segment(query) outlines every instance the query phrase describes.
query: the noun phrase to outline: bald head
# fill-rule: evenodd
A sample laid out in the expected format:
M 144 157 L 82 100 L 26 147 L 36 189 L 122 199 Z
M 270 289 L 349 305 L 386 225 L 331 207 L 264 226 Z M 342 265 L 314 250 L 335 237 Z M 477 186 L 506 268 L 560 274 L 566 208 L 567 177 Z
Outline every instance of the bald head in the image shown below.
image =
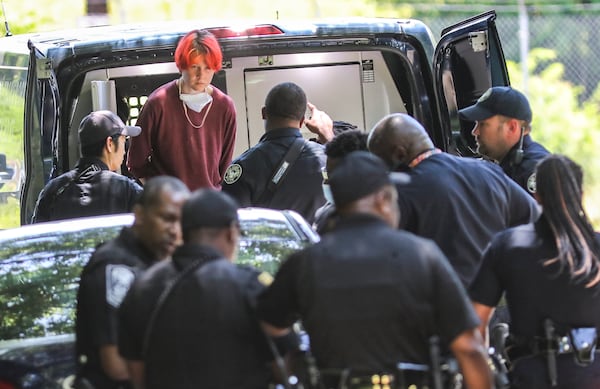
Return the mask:
M 370 151 L 378 156 L 386 162 L 391 169 L 401 164 L 407 165 L 417 156 L 425 151 L 432 149 L 434 146 L 428 134 L 422 125 L 415 119 L 407 114 L 399 113 L 395 113 L 386 116 L 375 124 L 368 137 L 367 146 Z

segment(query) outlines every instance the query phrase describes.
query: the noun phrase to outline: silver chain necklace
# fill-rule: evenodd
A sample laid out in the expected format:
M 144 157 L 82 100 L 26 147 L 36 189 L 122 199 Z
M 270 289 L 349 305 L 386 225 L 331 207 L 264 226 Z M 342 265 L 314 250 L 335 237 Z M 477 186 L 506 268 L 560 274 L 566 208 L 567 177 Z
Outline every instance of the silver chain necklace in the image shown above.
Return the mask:
M 209 103 L 203 118 L 200 124 L 198 125 L 194 124 L 191 120 L 189 116 L 187 106 L 183 100 L 182 102 L 184 111 L 186 118 L 188 122 L 193 128 L 198 129 L 199 129 L 204 126 L 205 121 L 210 110 L 212 106 L 213 100 L 212 98 Z M 179 92 L 181 95 L 182 89 L 181 85 L 183 80 L 181 78 L 178 82 Z

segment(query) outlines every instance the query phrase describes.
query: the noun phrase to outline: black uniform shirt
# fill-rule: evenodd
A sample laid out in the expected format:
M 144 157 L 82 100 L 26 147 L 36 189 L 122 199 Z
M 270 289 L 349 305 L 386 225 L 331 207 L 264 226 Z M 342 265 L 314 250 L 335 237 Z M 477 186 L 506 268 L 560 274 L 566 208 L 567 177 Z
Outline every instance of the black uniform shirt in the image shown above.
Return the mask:
M 290 256 L 282 265 L 273 283 L 259 298 L 258 313 L 261 319 L 279 328 L 288 327 L 300 317 L 310 339 L 310 344 L 319 366 L 323 368 L 350 368 L 366 371 L 391 371 L 397 362 L 429 363 L 428 338 L 437 333 L 446 347 L 459 334 L 478 325 L 478 321 L 462 285 L 440 250 L 433 242 L 390 227 L 377 217 L 364 214 L 339 218 L 335 228 L 318 243 Z
M 142 187 L 129 178 L 109 170 L 107 165 L 98 158 L 81 158 L 76 168 L 65 173 L 54 179 L 50 180 L 40 194 L 33 214 L 32 223 L 88 216 L 124 213 L 130 212 L 142 191 Z
M 259 271 L 233 264 L 211 247 L 186 244 L 175 251 L 172 262 L 158 264 L 150 269 L 135 283 L 120 310 L 121 324 L 123 328 L 119 344 L 121 353 L 128 359 L 144 359 L 146 375 L 146 385 L 148 389 L 157 388 L 265 388 L 270 379 L 269 362 L 271 358 L 265 336 L 262 332 L 254 315 L 255 296 L 264 289 Z M 150 333 L 147 349 L 144 357 L 142 348 L 147 324 L 158 299 L 168 282 L 200 258 L 195 268 L 177 283 L 160 309 Z
M 506 298 L 511 318 L 511 332 L 522 337 L 529 338 L 535 335 L 544 336 L 542 324 L 545 318 L 550 318 L 558 324 L 577 326 L 593 326 L 600 327 L 600 288 L 585 288 L 584 284 L 575 284 L 566 271 L 560 272 L 558 264 L 543 266 L 544 260 L 553 258 L 558 254 L 553 235 L 543 216 L 538 222 L 509 229 L 496 235 L 491 244 L 485 251 L 482 264 L 469 290 L 472 300 L 488 306 L 496 306 L 503 292 L 506 292 Z M 595 236 L 600 242 L 600 234 Z
M 314 217 L 315 211 L 326 202 L 322 190 L 322 174 L 321 170 L 325 165 L 326 157 L 324 153 L 324 147 L 316 142 L 306 141 L 302 152 L 273 195 L 265 192 L 269 181 L 285 155 L 296 139 L 302 136 L 298 128 L 283 128 L 268 131 L 262 136 L 258 144 L 248 150 L 235 160 L 227 170 L 222 187 L 222 190 L 237 199 L 241 206 L 255 206 L 279 209 L 291 209 L 296 211 L 312 224 Z
M 79 365 L 80 374 L 88 379 L 100 388 L 106 388 L 117 387 L 115 382 L 111 381 L 108 376 L 104 374 L 100 365 L 99 350 L 101 346 L 110 345 L 117 345 L 117 309 L 137 274 L 147 267 L 154 261 L 154 256 L 134 236 L 129 227 L 123 229 L 117 238 L 98 247 L 83 270 L 77 297 L 76 326 L 76 349 L 79 362 L 86 362 Z
M 473 278 L 481 258 L 482 253 L 494 234 L 508 227 L 527 223 L 537 219 L 539 212 L 537 204 L 530 195 L 508 178 L 496 164 L 490 162 L 454 156 L 446 153 L 438 153 L 423 160 L 409 171 L 410 183 L 397 184 L 400 213 L 400 227 L 421 236 L 434 240 L 445 254 L 466 287 Z
M 557 251 L 552 232 L 543 216 L 538 222 L 509 229 L 496 235 L 491 244 L 486 250 L 481 266 L 469 290 L 470 295 L 473 301 L 492 307 L 496 305 L 504 291 L 511 319 L 510 332 L 525 344 L 530 344 L 533 336 L 544 337 L 543 319 L 549 318 L 554 321 L 557 335 L 564 336 L 567 327 L 595 327 L 600 330 L 600 287 L 585 288 L 584 284 L 574 282 L 566 271 L 561 272 L 558 264 L 544 266 L 543 261 L 556 257 Z M 520 389 L 594 389 L 600 387 L 600 360 L 597 351 L 595 361 L 592 365 L 584 368 L 576 363 L 573 354 L 557 355 L 558 386 L 550 386 L 547 370 L 547 361 L 544 355 L 513 360 L 511 372 L 511 388 Z M 596 239 L 600 242 L 600 235 L 596 234 Z
M 535 193 L 536 189 L 535 169 L 538 162 L 550 153 L 540 144 L 533 141 L 529 135 L 525 135 L 523 139 L 523 157 L 521 163 L 515 163 L 515 154 L 518 148 L 517 144 L 503 160 L 500 165 L 506 174 L 510 177 L 529 193 L 531 194 Z

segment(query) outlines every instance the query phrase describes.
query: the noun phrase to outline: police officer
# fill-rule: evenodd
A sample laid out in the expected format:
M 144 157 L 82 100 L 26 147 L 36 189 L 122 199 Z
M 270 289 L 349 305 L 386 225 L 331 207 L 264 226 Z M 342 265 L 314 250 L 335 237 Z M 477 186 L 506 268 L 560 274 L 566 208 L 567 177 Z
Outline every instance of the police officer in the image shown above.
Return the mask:
M 360 150 L 367 151 L 367 133 L 361 130 L 355 129 L 347 129 L 334 136 L 330 141 L 325 144 L 325 153 L 327 157 L 326 164 L 326 168 L 323 172 L 323 192 L 327 202 L 316 211 L 313 227 L 320 235 L 326 233 L 334 226 L 337 216 L 327 177 L 341 159 L 351 152 Z
M 579 389 L 600 388 L 600 361 L 595 351 L 597 332 L 600 327 L 600 312 L 597 308 L 600 303 L 600 234 L 595 232 L 582 206 L 582 168 L 563 155 L 550 155 L 541 161 L 537 169 L 537 199 L 544 206 L 542 216 L 534 223 L 511 228 L 496 234 L 484 254 L 481 266 L 470 288 L 469 292 L 481 321 L 481 328 L 483 333 L 497 303 L 504 294 L 511 314 L 509 357 L 512 361 L 511 382 L 514 389 L 578 388 Z M 581 326 L 588 329 L 574 331 Z
M 535 220 L 539 214 L 537 205 L 531 196 L 505 175 L 499 167 L 490 162 L 450 155 L 435 148 L 427 132 L 418 121 L 406 114 L 391 114 L 379 121 L 370 132 L 368 142 L 369 150 L 382 158 L 390 168 L 408 171 L 411 180 L 397 186 L 401 218 L 400 227 L 421 236 L 434 240 L 445 254 L 465 286 L 469 285 L 479 264 L 482 252 L 494 234 L 506 228 Z
M 189 195 L 189 190 L 181 181 L 173 177 L 157 176 L 147 182 L 143 193 L 134 207 L 135 220 L 132 226 L 123 228 L 118 237 L 98 247 L 82 271 L 77 299 L 76 324 L 77 379 L 75 388 L 88 388 L 85 383 L 92 384 L 94 388 L 130 388 L 129 375 L 125 362 L 118 353 L 117 344 L 117 310 L 134 278 L 144 269 L 153 263 L 169 257 L 181 240 L 180 219 L 182 204 Z
M 222 189 L 236 199 L 241 206 L 257 206 L 278 209 L 291 209 L 296 211 L 309 221 L 313 222 L 315 210 L 326 202 L 321 189 L 322 178 L 321 170 L 325 165 L 325 158 L 323 146 L 316 142 L 303 141 L 300 127 L 304 124 L 307 107 L 307 99 L 303 90 L 297 84 L 286 82 L 277 85 L 271 89 L 266 98 L 262 112 L 266 132 L 261 138 L 259 143 L 245 152 L 229 166 L 225 174 Z
M 460 110 L 459 115 L 462 119 L 476 122 L 471 134 L 475 137 L 477 144 L 477 152 L 499 163 L 505 173 L 532 195 L 536 191 L 535 169 L 537 162 L 550 153 L 541 145 L 533 141 L 530 137 L 532 114 L 527 97 L 520 92 L 510 87 L 501 86 L 488 89 L 478 100 L 474 105 Z
M 332 231 L 325 235 L 319 243 L 293 254 L 283 263 L 270 287 L 259 297 L 258 314 L 268 332 L 274 335 L 283 335 L 296 319 L 300 319 L 310 338 L 310 346 L 326 387 L 344 387 L 348 384 L 366 379 L 370 388 L 372 375 L 381 374 L 394 385 L 401 379 L 395 374 L 397 363 L 429 364 L 429 338 L 436 335 L 442 338 L 442 347 L 449 347 L 457 359 L 469 388 L 491 388 L 492 384 L 481 338 L 477 332 L 478 321 L 460 281 L 437 246 L 431 241 L 397 229 L 398 215 L 396 191 L 383 161 L 368 152 L 356 151 L 345 157 L 330 175 L 329 182 L 340 219 Z M 404 384 L 421 384 L 425 378 L 418 375 Z
M 131 362 L 134 383 L 145 383 L 145 389 L 181 388 L 266 388 L 272 376 L 268 364 L 272 359 L 268 345 L 253 313 L 255 297 L 271 279 L 268 274 L 234 264 L 240 233 L 236 202 L 228 194 L 208 189 L 195 191 L 183 207 L 182 224 L 184 244 L 175 251 L 172 261 L 160 263 L 148 270 L 132 287 L 120 309 L 121 327 L 119 345 L 122 355 Z
M 81 153 L 82 157 L 75 168 L 49 181 L 40 194 L 32 218 L 33 223 L 45 221 L 56 220 L 78 217 L 130 212 L 137 198 L 143 189 L 131 179 L 115 172 L 121 167 L 125 153 L 125 142 L 127 137 L 134 137 L 140 134 L 142 128 L 134 126 L 126 126 L 116 114 L 110 111 L 104 110 L 90 113 L 81 121 L 78 132 Z

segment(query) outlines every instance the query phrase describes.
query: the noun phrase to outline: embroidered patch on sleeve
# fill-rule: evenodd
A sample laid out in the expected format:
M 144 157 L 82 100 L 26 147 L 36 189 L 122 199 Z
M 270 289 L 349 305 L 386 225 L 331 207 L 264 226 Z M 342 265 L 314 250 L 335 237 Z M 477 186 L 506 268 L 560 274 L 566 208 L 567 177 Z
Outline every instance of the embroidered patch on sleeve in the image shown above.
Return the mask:
M 231 164 L 227 169 L 224 176 L 224 182 L 227 184 L 232 184 L 234 183 L 241 177 L 242 173 L 242 169 L 241 165 L 237 164 Z
M 135 272 L 130 268 L 123 265 L 106 265 L 106 300 L 108 304 L 116 308 L 119 307 L 135 278 Z
M 527 185 L 527 190 L 531 193 L 536 193 L 537 186 L 536 183 L 536 173 L 532 173 L 527 180 L 526 187 Z

